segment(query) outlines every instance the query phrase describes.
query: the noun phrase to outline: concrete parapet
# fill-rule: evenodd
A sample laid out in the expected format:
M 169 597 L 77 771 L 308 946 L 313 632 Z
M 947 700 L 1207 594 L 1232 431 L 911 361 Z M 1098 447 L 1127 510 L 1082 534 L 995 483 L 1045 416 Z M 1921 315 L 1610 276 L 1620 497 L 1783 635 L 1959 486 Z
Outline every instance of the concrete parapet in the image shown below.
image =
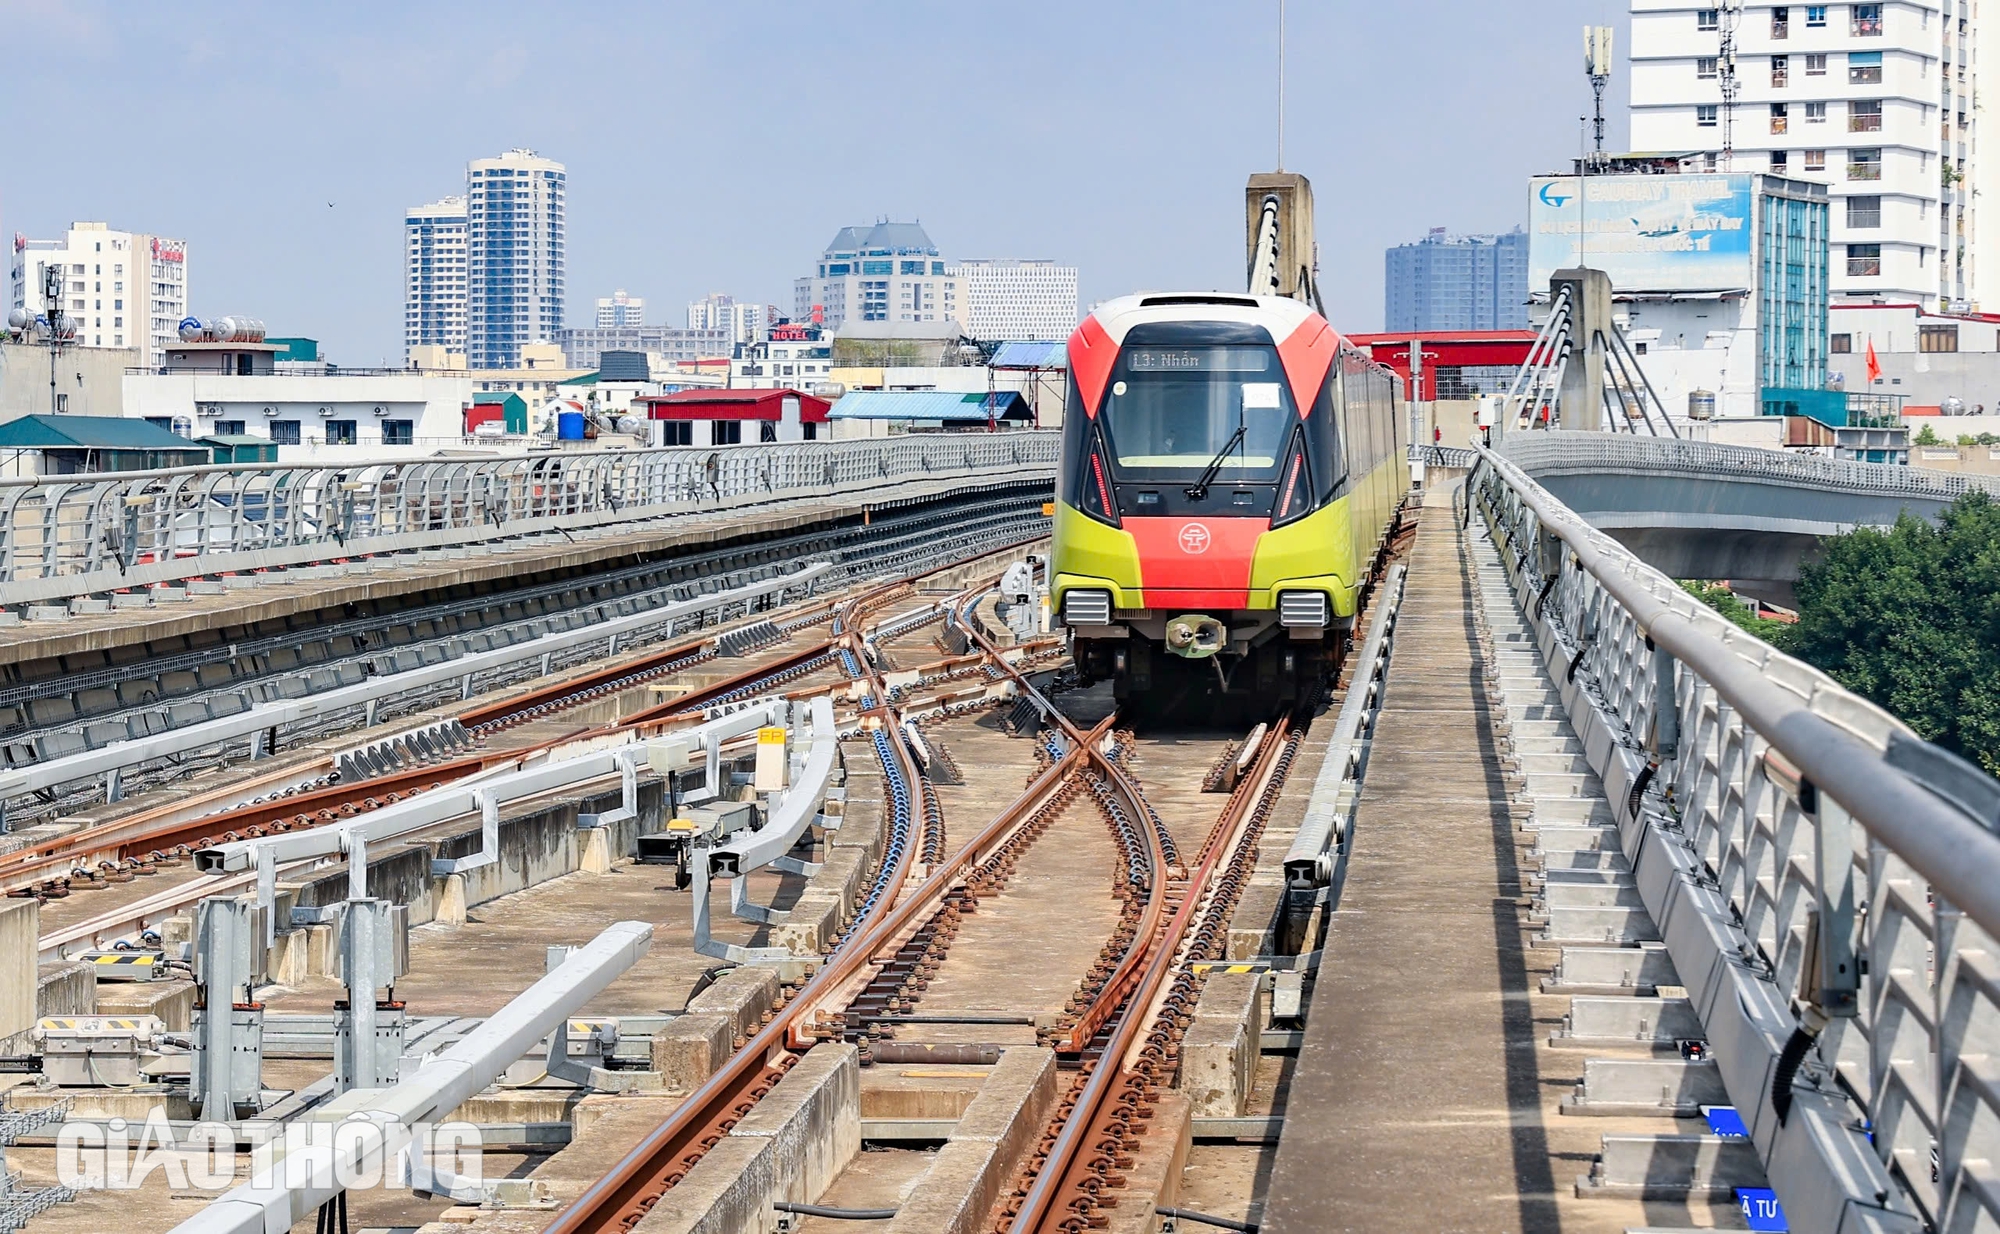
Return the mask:
M 951 1137 L 900 1208 L 889 1228 L 890 1234 L 971 1234 L 986 1229 L 989 1215 L 1000 1194 L 1039 1139 L 1057 1095 L 1054 1052 L 1041 1048 L 1009 1047 L 965 1111 Z
M 841 896 L 837 892 L 809 886 L 787 912 L 785 920 L 772 923 L 769 932 L 769 944 L 784 949 L 797 956 L 815 957 L 823 954 L 837 936 L 846 916 Z
M 779 987 L 778 975 L 774 969 L 755 967 L 739 967 L 724 975 L 698 995 L 688 1001 L 686 1009 L 689 1015 L 717 1015 L 729 1020 L 735 1039 L 743 1040 L 754 1034 L 761 1025 L 762 1017 L 774 1007 Z
M 860 1150 L 858 1051 L 846 1044 L 823 1044 L 810 1051 L 760 1103 L 694 1165 L 634 1228 L 633 1234 L 768 1234 L 777 1227 L 772 1201 L 813 1202 Z
M 1194 1117 L 1239 1117 L 1248 1111 L 1254 1083 L 1267 1002 L 1262 974 L 1214 973 L 1207 980 L 1181 1047 L 1179 1089 L 1187 1096 Z
M 1159 1206 L 1177 1206 L 1180 1187 L 1192 1145 L 1192 1120 L 1187 1100 L 1181 1092 L 1163 1091 L 1129 1170 L 1125 1171 L 1127 1185 L 1119 1197 L 1118 1207 L 1104 1214 L 1110 1220 L 1104 1228 L 1112 1234 L 1153 1234 L 1160 1222 L 1153 1210 Z
M 92 1014 L 96 1005 L 97 983 L 95 969 L 91 964 L 74 961 L 45 962 L 38 966 L 35 1011 L 37 1017 Z
M 692 1014 L 677 1017 L 655 1031 L 651 1046 L 651 1068 L 660 1073 L 665 1091 L 673 1093 L 692 1093 L 729 1058 L 733 1045 L 733 1024 L 727 1016 L 712 1014 Z
M 187 1031 L 191 1026 L 191 1015 L 195 998 L 195 985 L 190 979 L 175 978 L 131 983 L 108 983 L 97 988 L 96 1014 L 128 1016 L 156 1015 L 171 1031 Z
M 39 902 L 32 898 L 0 900 L 0 1038 L 7 1038 L 26 1031 L 34 1026 L 37 1013 L 39 982 L 37 963 L 39 931 Z

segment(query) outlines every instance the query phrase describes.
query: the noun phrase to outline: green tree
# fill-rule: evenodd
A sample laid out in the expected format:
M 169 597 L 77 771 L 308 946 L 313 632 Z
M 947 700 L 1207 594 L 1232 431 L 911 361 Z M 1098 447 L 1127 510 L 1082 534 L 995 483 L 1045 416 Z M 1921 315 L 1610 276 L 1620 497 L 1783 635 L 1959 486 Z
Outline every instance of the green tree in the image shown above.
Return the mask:
M 1828 540 L 1823 560 L 1807 564 L 1797 585 L 1800 620 L 1785 639 L 1785 648 L 1898 716 L 1920 735 L 1979 763 L 1991 773 L 2000 774 L 2000 506 L 1984 490 L 1973 490 L 1947 509 L 1936 526 L 1906 514 L 1889 530 L 1862 529 Z
M 1752 607 L 1744 603 L 1724 584 L 1683 580 L 1680 585 L 1698 600 L 1712 608 L 1736 625 L 1761 639 L 1783 649 L 1792 628 L 1790 624 L 1758 616 Z
M 1911 444 L 1922 446 L 1935 446 L 1943 444 L 1931 425 L 1925 423 L 1911 440 Z

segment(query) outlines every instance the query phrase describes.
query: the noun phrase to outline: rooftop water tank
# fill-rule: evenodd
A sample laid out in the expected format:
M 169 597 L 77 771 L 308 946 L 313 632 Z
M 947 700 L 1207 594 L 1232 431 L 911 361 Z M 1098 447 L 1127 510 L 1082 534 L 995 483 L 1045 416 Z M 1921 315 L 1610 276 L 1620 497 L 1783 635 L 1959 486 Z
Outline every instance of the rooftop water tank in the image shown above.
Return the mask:
M 1716 395 L 1708 390 L 1696 389 L 1689 393 L 1688 418 L 1694 421 L 1709 421 L 1714 419 L 1716 408 Z

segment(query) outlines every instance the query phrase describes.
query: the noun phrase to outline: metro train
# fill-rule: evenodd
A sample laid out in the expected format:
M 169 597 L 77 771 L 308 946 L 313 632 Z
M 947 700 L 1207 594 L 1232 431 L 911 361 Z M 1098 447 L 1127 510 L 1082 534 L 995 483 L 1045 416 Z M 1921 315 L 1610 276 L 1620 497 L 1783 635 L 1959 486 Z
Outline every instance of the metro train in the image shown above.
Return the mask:
M 1353 626 L 1361 594 L 1408 484 L 1406 430 L 1395 377 L 1299 299 L 1226 293 L 1133 295 L 1106 302 L 1083 321 L 1068 343 L 1069 373 L 1051 561 L 1053 607 L 1069 633 L 1073 661 L 1084 682 L 1111 680 L 1119 700 L 1270 704 L 1295 699 L 1338 662 Z

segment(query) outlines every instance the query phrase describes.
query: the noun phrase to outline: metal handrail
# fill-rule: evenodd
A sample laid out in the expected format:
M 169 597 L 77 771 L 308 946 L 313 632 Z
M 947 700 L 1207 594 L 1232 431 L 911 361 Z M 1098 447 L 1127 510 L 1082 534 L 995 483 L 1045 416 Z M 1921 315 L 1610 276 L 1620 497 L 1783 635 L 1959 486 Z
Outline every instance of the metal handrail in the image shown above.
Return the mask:
M 578 450 L 475 458 L 384 458 L 280 464 L 217 464 L 142 472 L 100 473 L 0 480 L 0 605 L 52 604 L 96 593 L 350 557 L 459 546 L 543 533 L 563 533 L 690 512 L 751 505 L 789 497 L 861 492 L 913 479 L 1046 475 L 1056 459 L 1059 433 L 1027 430 L 1001 433 L 940 433 L 867 440 L 708 448 Z
M 1984 1166 L 2000 1152 L 2000 1097 L 1987 1082 L 1984 1044 L 2000 1031 L 2000 990 L 1990 959 L 2000 927 L 2000 782 L 1922 740 L 1892 715 L 1730 623 L 1542 490 L 1507 452 L 1475 446 L 1474 504 L 1484 511 L 1516 598 L 1562 683 L 1565 706 L 1613 805 L 1635 880 L 1717 1054 L 1719 1068 L 1795 1228 L 1906 1230 L 1991 1228 L 2000 1215 Z M 1793 1084 L 1785 1060 L 1804 1066 Z
M 1919 497 L 1948 503 L 1976 487 L 2000 495 L 2000 477 L 1939 472 L 1898 465 L 1863 463 L 1820 456 L 1684 439 L 1673 441 L 1594 432 L 1554 431 L 1505 434 L 1494 443 L 1498 454 L 1531 475 L 1592 474 L 1630 470 L 1708 475 L 1721 473 L 1818 489 L 1835 488 L 1879 495 Z

